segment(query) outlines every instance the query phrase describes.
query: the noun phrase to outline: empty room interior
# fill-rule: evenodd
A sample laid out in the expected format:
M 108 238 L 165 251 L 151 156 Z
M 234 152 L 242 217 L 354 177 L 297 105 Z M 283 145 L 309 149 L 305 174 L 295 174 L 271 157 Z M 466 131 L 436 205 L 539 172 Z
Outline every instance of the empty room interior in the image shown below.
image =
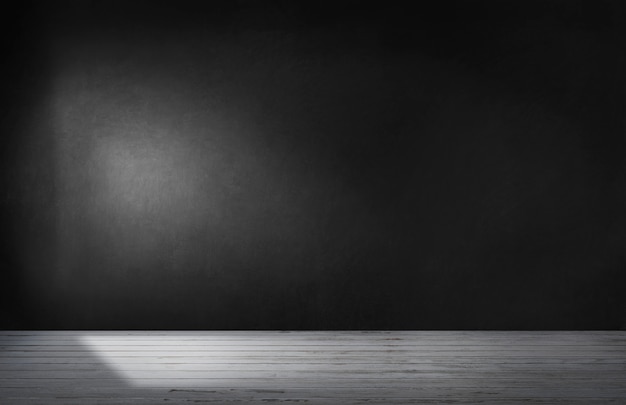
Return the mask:
M 313 405 L 412 404 L 626 404 L 626 253 L 625 2 L 618 0 L 431 1 L 279 0 L 33 0 L 17 2 L 3 11 L 0 150 L 0 404 L 12 405 L 304 403 Z

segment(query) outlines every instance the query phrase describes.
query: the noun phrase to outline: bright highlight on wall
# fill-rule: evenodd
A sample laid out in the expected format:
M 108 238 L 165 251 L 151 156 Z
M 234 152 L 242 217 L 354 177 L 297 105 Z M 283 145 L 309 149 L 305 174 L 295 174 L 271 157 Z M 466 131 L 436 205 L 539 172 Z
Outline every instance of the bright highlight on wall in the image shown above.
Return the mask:
M 193 173 L 195 168 L 187 160 L 192 153 L 173 139 L 165 139 L 151 142 L 143 141 L 138 142 L 121 137 L 99 140 L 94 148 L 93 159 L 96 163 L 95 184 L 97 191 L 97 197 L 112 216 L 117 217 L 121 220 L 133 221 L 157 220 L 164 223 L 173 232 L 192 224 L 197 219 L 193 204 L 198 197 L 200 186 L 196 180 L 198 176 Z
M 79 274 L 86 275 L 82 285 L 103 277 L 125 284 L 125 272 L 139 270 L 157 275 L 171 269 L 169 263 L 175 263 L 181 268 L 186 267 L 176 256 L 200 230 L 214 229 L 220 215 L 221 181 L 222 149 L 223 131 L 215 130 L 218 119 L 210 120 L 210 114 L 202 115 L 203 123 L 197 119 L 198 104 L 191 85 L 183 75 L 155 65 L 145 69 L 141 74 L 117 59 L 117 54 L 103 51 L 90 55 L 86 44 L 61 42 L 59 48 L 58 73 L 54 80 L 50 100 L 55 145 L 56 185 L 58 205 L 57 230 L 57 269 L 60 288 L 79 282 L 75 277 Z

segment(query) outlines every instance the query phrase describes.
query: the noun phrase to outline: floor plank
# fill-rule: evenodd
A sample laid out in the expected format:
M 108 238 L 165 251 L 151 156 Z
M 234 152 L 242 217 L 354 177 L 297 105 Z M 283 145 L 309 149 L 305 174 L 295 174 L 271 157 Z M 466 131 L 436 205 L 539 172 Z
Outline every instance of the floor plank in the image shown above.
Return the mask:
M 616 331 L 555 332 L 457 331 L 166 331 L 0 331 L 0 404 L 145 404 L 234 403 L 381 404 L 481 403 L 488 404 L 626 404 L 626 332 Z

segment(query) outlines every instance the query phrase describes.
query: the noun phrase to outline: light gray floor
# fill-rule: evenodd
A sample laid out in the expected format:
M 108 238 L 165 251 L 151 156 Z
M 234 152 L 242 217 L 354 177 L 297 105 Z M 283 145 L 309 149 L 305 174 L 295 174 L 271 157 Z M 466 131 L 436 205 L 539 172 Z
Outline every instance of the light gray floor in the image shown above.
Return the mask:
M 591 404 L 626 404 L 626 332 L 538 332 L 400 331 L 344 332 L 118 331 L 66 332 L 0 331 L 0 404 L 227 404 L 231 403 L 358 404 Z

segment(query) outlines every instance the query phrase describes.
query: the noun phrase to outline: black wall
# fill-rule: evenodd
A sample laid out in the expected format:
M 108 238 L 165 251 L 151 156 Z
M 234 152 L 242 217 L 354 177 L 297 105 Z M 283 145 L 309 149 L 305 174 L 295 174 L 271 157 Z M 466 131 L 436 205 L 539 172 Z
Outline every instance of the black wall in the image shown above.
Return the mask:
M 316 1 L 66 1 L 25 3 L 3 19 L 2 198 L 2 328 L 367 329 L 612 329 L 626 326 L 625 263 L 624 12 L 620 1 L 417 2 L 411 9 L 404 2 Z

